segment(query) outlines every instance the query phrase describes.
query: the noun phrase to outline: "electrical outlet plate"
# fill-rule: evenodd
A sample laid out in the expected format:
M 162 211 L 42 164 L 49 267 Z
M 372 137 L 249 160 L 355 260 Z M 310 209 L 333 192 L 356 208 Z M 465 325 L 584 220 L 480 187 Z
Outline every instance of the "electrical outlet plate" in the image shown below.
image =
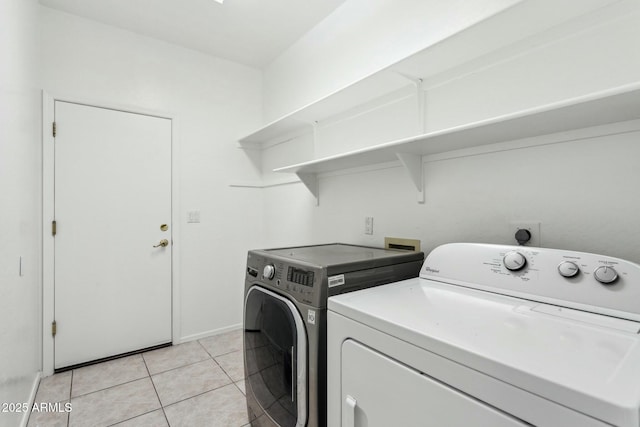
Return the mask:
M 509 222 L 508 237 L 510 244 L 517 245 L 518 243 L 515 238 L 515 233 L 520 229 L 524 229 L 528 230 L 531 234 L 531 239 L 524 246 L 541 247 L 541 221 L 514 220 Z
M 369 235 L 373 235 L 373 217 L 365 217 L 365 234 Z

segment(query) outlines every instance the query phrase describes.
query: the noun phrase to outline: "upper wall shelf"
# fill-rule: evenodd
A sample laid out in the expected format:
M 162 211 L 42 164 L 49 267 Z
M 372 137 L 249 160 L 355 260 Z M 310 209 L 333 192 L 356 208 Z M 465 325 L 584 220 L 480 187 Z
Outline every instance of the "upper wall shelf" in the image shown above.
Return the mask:
M 589 2 L 561 2 L 550 9 L 532 1 L 513 0 L 511 6 L 472 22 L 468 22 L 458 29 L 455 18 L 453 26 L 433 35 L 428 44 L 413 54 L 319 99 L 276 120 L 239 139 L 243 148 L 262 148 L 272 143 L 282 142 L 304 133 L 312 133 L 314 124 L 335 116 L 412 85 L 418 86 L 461 66 L 489 58 L 497 53 L 514 52 L 532 47 L 533 42 L 548 43 L 548 36 L 544 32 L 576 16 L 585 15 L 594 10 L 617 2 L 613 0 L 593 0 Z M 557 37 L 564 34 L 556 29 L 551 35 Z M 588 18 L 583 25 L 590 25 Z M 513 22 L 523 23 L 514 27 Z M 579 27 L 568 26 L 574 31 Z
M 311 129 L 314 124 L 343 111 L 365 104 L 382 95 L 390 93 L 412 84 L 411 80 L 390 70 L 385 70 L 369 77 L 327 96 L 320 100 L 299 109 L 270 123 L 246 136 L 238 140 L 245 147 L 251 147 L 258 148 L 277 138 L 291 137 Z
M 439 130 L 346 153 L 275 169 L 274 172 L 296 173 L 313 194 L 318 198 L 317 173 L 327 172 L 399 160 L 405 166 L 418 190 L 422 192 L 422 156 L 507 141 L 531 137 L 636 119 L 640 119 L 640 82 L 620 87 L 493 118 L 450 128 Z

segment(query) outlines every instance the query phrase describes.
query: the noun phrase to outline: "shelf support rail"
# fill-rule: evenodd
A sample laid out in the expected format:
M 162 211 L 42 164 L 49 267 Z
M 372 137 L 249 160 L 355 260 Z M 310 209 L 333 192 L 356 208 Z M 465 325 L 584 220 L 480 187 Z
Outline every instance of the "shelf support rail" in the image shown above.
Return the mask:
M 424 183 L 423 168 L 423 160 L 422 156 L 417 154 L 396 152 L 396 155 L 408 173 L 411 180 L 414 184 L 418 192 L 418 196 L 417 199 L 418 203 L 425 203 Z
M 395 74 L 400 76 L 411 82 L 415 87 L 415 91 L 417 106 L 417 125 L 420 133 L 426 133 L 426 122 L 425 118 L 426 108 L 425 92 L 424 87 L 424 79 L 398 71 L 394 71 Z

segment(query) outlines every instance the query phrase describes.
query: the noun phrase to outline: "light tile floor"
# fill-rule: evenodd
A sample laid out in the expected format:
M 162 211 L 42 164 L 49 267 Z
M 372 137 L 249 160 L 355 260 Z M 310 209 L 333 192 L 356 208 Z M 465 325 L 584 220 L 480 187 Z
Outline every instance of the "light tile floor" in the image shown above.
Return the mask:
M 242 331 L 238 330 L 216 336 L 72 370 L 42 379 L 36 397 L 36 404 L 46 403 L 50 409 L 32 413 L 27 426 L 58 427 L 85 427 L 90 426 L 147 427 L 212 426 L 237 427 L 248 425 L 250 421 L 245 404 L 242 346 Z M 65 403 L 72 405 L 69 412 L 64 411 Z

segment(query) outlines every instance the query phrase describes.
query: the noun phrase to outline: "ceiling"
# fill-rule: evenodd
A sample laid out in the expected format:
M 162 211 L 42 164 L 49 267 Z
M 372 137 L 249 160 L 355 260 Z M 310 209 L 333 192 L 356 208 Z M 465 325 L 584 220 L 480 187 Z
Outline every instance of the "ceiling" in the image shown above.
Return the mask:
M 347 0 L 225 0 L 223 5 L 214 0 L 39 0 L 42 5 L 151 37 L 257 68 L 263 68 L 288 47 Z

